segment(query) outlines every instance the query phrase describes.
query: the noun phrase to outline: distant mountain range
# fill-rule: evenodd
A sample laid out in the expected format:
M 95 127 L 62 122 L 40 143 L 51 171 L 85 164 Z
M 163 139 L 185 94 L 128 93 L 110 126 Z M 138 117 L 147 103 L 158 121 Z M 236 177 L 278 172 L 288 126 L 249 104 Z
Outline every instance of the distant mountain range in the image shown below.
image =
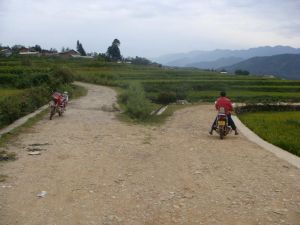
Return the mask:
M 231 66 L 223 67 L 222 68 L 229 72 L 233 72 L 239 69 L 248 71 L 252 74 L 259 75 L 273 75 L 278 76 L 289 79 L 300 79 L 300 54 L 282 54 L 280 55 L 260 57 L 254 57 L 244 61 L 238 63 Z
M 264 47 L 251 48 L 246 50 L 225 50 L 219 49 L 211 51 L 194 51 L 187 53 L 180 53 L 161 56 L 152 60 L 167 66 L 186 67 L 193 67 L 205 69 L 228 69 L 228 71 L 233 71 L 233 68 L 248 70 L 252 74 L 256 74 L 258 75 L 263 74 L 283 76 L 287 78 L 300 79 L 300 71 L 298 65 L 293 62 L 297 61 L 298 55 L 294 54 L 300 54 L 300 49 L 287 46 L 273 46 L 275 47 L 266 46 Z M 263 67 L 270 69 L 268 70 L 260 69 Z M 265 56 L 278 56 L 268 58 Z M 277 65 L 272 63 L 276 61 Z M 265 61 L 264 65 L 260 64 Z M 278 71 L 274 69 L 278 67 Z
M 181 67 L 186 66 L 193 64 L 209 62 L 210 63 L 219 60 L 223 58 L 223 60 L 227 58 L 240 58 L 241 60 L 245 60 L 253 57 L 264 56 L 269 56 L 283 54 L 300 54 L 300 49 L 294 48 L 287 46 L 276 46 L 272 47 L 268 46 L 262 47 L 252 48 L 245 50 L 225 50 L 219 49 L 211 51 L 194 51 L 187 53 L 179 53 L 166 55 L 158 57 L 153 59 L 153 61 L 169 66 L 177 66 Z M 218 68 L 219 66 L 215 67 Z M 209 68 L 204 68 L 207 69 Z
M 212 61 L 201 62 L 195 63 L 191 63 L 184 66 L 189 67 L 193 67 L 205 69 L 214 69 L 222 67 L 225 67 L 229 65 L 232 65 L 239 62 L 243 61 L 245 59 L 238 57 L 229 57 L 225 58 L 220 58 L 216 60 Z

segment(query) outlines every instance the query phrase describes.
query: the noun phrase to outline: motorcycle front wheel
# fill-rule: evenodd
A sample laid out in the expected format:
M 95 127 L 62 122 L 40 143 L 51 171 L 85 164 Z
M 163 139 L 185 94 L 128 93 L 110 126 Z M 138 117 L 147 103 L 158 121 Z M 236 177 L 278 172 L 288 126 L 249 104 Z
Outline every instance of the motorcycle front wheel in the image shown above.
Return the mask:
M 54 115 L 56 110 L 55 107 L 52 106 L 50 110 L 50 119 L 51 121 Z

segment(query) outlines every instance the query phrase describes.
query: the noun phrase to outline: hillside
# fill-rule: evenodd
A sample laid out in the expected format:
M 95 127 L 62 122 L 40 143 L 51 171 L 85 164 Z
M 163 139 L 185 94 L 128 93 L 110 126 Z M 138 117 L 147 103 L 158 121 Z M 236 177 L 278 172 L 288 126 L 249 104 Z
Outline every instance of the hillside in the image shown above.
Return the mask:
M 300 54 L 284 54 L 280 55 L 261 57 L 255 57 L 233 65 L 224 68 L 229 72 L 233 72 L 238 69 L 247 70 L 252 74 L 259 75 L 273 75 L 278 76 L 289 79 L 300 79 Z
M 186 65 L 188 67 L 194 67 L 204 69 L 213 69 L 217 68 L 226 67 L 226 66 L 235 64 L 239 62 L 243 61 L 243 58 L 235 57 L 229 57 L 227 58 L 221 58 L 214 61 L 208 61 L 195 63 L 191 63 Z
M 172 54 L 162 56 L 152 59 L 155 61 L 164 65 L 173 66 L 177 66 L 181 67 L 188 66 L 199 63 L 202 67 L 207 68 L 211 66 L 209 65 L 214 63 L 212 62 L 224 58 L 241 58 L 244 60 L 254 57 L 263 56 L 269 56 L 283 54 L 300 54 L 300 49 L 294 48 L 287 46 L 273 46 L 275 47 L 267 46 L 259 47 L 242 50 L 238 50 L 218 49 L 211 51 L 194 51 L 186 53 L 182 53 Z M 228 66 L 233 64 L 221 65 L 224 66 Z

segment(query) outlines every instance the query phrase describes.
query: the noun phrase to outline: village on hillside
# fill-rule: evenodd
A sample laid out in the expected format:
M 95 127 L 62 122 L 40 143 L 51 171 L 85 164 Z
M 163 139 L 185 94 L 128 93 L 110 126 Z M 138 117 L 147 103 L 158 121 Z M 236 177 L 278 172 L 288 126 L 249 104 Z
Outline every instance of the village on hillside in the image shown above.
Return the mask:
M 45 50 L 44 49 L 38 50 L 34 47 L 26 48 L 27 47 L 22 47 L 18 49 L 17 49 L 16 53 L 19 55 L 34 56 L 58 56 L 64 58 L 93 58 L 95 57 L 91 55 L 83 56 L 78 52 L 72 49 L 66 49 L 63 51 L 59 52 L 56 50 L 55 49 Z M 1 49 L 0 54 L 1 55 L 8 57 L 12 55 L 14 52 L 12 48 L 8 47 L 3 47 L 5 48 Z

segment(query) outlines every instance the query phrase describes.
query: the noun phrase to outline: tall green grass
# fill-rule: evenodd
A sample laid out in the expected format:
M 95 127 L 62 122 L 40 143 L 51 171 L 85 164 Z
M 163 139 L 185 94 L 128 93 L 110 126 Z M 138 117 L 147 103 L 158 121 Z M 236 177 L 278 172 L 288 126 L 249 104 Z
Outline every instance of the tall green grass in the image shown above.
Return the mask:
M 68 91 L 71 98 L 74 93 L 84 93 L 84 91 L 70 84 L 74 81 L 73 72 L 68 68 L 61 66 L 60 67 L 54 66 L 51 69 L 42 67 L 38 69 L 44 73 L 36 73 L 36 69 L 31 62 L 29 64 L 21 65 L 10 65 L 5 64 L 4 66 L 0 64 L 0 128 L 5 126 L 13 122 L 19 118 L 28 114 L 34 111 L 49 101 L 52 91 Z M 4 68 L 5 73 L 2 73 Z M 22 64 L 22 61 L 18 63 Z M 6 62 L 9 64 L 9 61 Z
M 24 90 L 17 89 L 11 88 L 0 88 L 0 99 L 4 97 L 11 96 L 19 95 L 20 94 L 24 93 Z
M 300 156 L 300 140 L 299 136 L 300 132 L 300 111 L 295 111 L 291 112 L 266 112 L 244 113 L 239 115 L 239 117 L 243 123 L 244 123 L 252 130 L 265 140 L 286 150 L 296 155 Z
M 146 97 L 143 89 L 140 84 L 136 83 L 132 83 L 126 91 L 121 94 L 119 98 L 121 103 L 125 107 L 125 111 L 131 118 L 135 118 L 139 120 L 145 120 L 149 118 L 152 110 L 152 107 L 150 102 Z

